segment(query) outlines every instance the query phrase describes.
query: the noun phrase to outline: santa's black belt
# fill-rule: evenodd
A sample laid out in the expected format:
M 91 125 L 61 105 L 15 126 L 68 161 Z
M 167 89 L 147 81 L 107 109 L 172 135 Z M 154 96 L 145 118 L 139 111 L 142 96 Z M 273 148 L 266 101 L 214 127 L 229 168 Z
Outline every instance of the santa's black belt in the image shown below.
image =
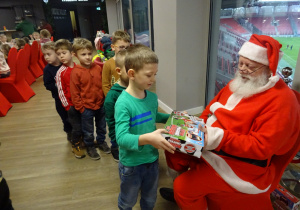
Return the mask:
M 265 160 L 260 160 L 245 158 L 243 158 L 231 155 L 221 150 L 219 151 L 212 150 L 212 152 L 218 155 L 225 156 L 237 159 L 243 162 L 244 162 L 255 165 L 261 167 L 266 167 L 267 165 L 267 159 Z

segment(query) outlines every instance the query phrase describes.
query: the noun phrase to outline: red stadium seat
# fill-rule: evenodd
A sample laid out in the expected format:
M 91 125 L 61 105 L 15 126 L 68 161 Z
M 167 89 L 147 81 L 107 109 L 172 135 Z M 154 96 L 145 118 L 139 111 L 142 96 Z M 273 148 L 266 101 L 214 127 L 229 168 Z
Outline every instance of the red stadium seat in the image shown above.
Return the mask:
M 39 45 L 37 41 L 33 41 L 33 42 L 30 48 L 30 59 L 29 68 L 32 73 L 35 77 L 36 78 L 41 77 L 39 76 L 43 75 L 43 70 L 38 63 L 39 57 Z
M 0 117 L 6 116 L 7 113 L 12 106 L 12 104 L 6 99 L 4 95 L 0 92 L 0 102 L 1 100 L 0 107 Z
M 27 82 L 26 83 L 25 76 L 26 72 L 24 66 L 28 65 L 29 61 L 29 57 L 27 56 L 26 55 L 26 51 L 22 48 L 18 53 L 17 57 L 16 72 L 15 76 L 11 76 L 9 77 L 0 79 L 0 91 L 7 99 L 10 103 L 24 102 L 28 101 L 31 97 L 35 95 L 34 91 L 31 88 Z

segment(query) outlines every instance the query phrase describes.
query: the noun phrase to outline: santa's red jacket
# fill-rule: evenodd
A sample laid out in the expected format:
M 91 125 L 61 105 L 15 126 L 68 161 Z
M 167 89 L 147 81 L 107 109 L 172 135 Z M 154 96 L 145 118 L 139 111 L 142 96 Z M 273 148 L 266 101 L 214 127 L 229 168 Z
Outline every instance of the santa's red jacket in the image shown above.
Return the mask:
M 273 155 L 283 155 L 292 149 L 299 135 L 300 129 L 300 106 L 292 90 L 277 75 L 271 77 L 268 83 L 259 90 L 258 93 L 248 98 L 244 98 L 231 92 L 229 88 L 229 84 L 221 90 L 205 109 L 200 117 L 204 119 L 206 123 L 208 135 L 208 145 L 203 149 L 202 157 L 230 186 L 240 192 L 250 194 L 256 194 L 268 191 L 273 181 L 278 178 L 275 172 L 276 168 L 272 160 Z M 197 160 L 186 155 L 173 155 L 166 153 L 169 167 L 179 171 L 187 170 L 188 166 L 192 168 L 191 159 L 194 165 Z

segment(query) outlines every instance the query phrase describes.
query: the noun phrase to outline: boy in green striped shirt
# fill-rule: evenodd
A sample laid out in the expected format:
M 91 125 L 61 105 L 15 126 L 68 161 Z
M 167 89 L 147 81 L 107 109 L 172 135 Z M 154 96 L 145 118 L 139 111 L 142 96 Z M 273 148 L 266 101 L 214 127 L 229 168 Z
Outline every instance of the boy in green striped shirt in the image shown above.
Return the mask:
M 157 94 L 147 91 L 155 81 L 155 77 L 158 70 L 158 59 L 155 53 L 147 47 L 142 47 L 139 43 L 128 48 L 125 60 L 125 67 L 129 80 L 129 84 L 125 91 L 122 92 L 117 101 L 115 107 L 116 132 L 117 142 L 119 146 L 119 173 L 121 181 L 121 190 L 118 200 L 118 205 L 119 209 L 131 209 L 136 203 L 139 191 L 141 191 L 141 196 L 140 205 L 141 209 L 153 209 L 156 201 L 159 171 L 158 164 L 158 149 L 163 149 L 173 153 L 175 149 L 161 134 L 167 132 L 163 129 L 156 129 L 156 123 L 165 123 L 170 115 L 158 112 Z

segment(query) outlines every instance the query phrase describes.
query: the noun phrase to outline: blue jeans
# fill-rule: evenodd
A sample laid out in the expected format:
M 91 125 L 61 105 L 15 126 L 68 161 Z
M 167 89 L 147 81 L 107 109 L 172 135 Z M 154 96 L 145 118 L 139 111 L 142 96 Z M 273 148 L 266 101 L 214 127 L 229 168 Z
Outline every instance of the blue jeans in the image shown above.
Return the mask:
M 159 175 L 159 170 L 158 159 L 154 162 L 131 167 L 124 166 L 120 161 L 119 164 L 119 174 L 121 181 L 121 187 L 119 196 L 118 201 L 118 206 L 120 210 L 131 210 L 134 205 L 136 204 L 138 196 L 139 191 L 141 191 L 141 195 L 140 206 L 142 210 L 149 210 L 154 208 L 157 196 L 158 181 Z
M 83 138 L 84 142 L 87 147 L 94 146 L 94 118 L 95 120 L 96 131 L 97 137 L 96 135 L 96 140 L 98 144 L 102 144 L 105 141 L 106 127 L 105 115 L 103 105 L 101 108 L 97 110 L 93 110 L 85 108 L 84 112 L 81 115 L 82 131 L 84 136 Z

